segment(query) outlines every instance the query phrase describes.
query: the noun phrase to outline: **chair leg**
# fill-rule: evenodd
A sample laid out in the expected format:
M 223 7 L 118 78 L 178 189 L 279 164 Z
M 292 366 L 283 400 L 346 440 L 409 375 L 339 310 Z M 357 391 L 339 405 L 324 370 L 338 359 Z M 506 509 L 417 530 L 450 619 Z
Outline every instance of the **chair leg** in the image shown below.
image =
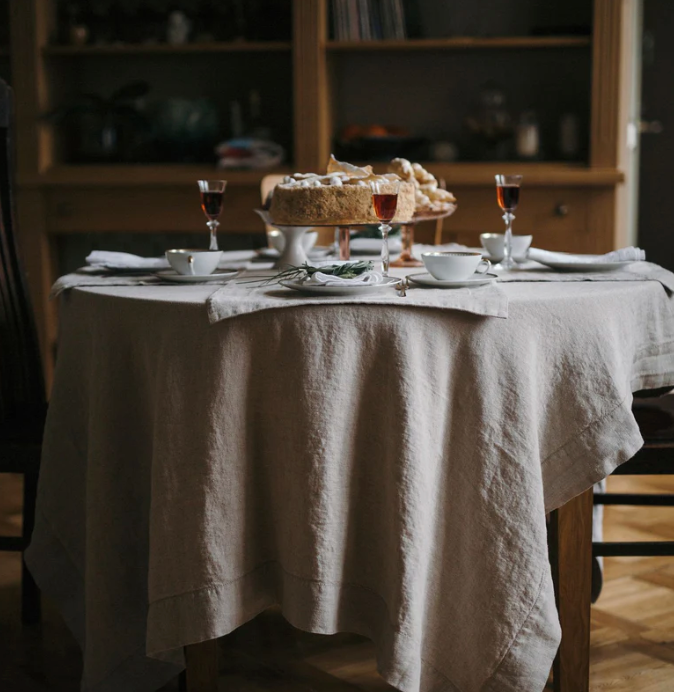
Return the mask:
M 554 692 L 589 692 L 590 614 L 592 579 L 592 488 L 572 500 L 551 514 L 551 538 L 553 542 L 553 575 L 562 632 L 562 638 L 553 669 Z
M 22 622 L 27 625 L 33 625 L 41 622 L 41 594 L 23 559 L 22 560 L 21 594 L 22 612 Z M 23 514 L 23 527 L 22 532 L 24 547 L 28 546 L 31 538 L 34 526 L 38 473 L 24 473 Z
M 187 681 L 187 692 L 218 692 L 218 643 L 217 638 L 184 647 L 185 651 L 187 669 L 186 673 Z

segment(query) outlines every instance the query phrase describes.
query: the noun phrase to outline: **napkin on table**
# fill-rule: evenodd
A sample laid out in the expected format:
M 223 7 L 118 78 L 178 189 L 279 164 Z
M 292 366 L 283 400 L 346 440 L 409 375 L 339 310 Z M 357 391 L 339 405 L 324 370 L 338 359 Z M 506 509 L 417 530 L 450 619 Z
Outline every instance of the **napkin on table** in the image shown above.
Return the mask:
M 111 270 L 143 270 L 154 271 L 167 268 L 170 266 L 165 257 L 143 257 L 125 252 L 103 251 L 93 251 L 86 258 L 86 263 L 91 266 Z
M 371 285 L 383 283 L 383 276 L 381 273 L 373 271 L 363 273 L 353 278 L 346 278 L 323 273 L 319 271 L 311 275 L 304 283 L 310 284 L 331 286 L 348 285 Z
M 630 261 L 641 261 L 645 260 L 645 252 L 639 248 L 635 247 L 627 247 L 601 255 L 581 255 L 568 253 L 552 252 L 535 248 L 530 248 L 528 252 L 527 258 L 545 264 L 549 262 L 556 262 L 576 263 L 580 265 L 591 263 L 602 263 Z

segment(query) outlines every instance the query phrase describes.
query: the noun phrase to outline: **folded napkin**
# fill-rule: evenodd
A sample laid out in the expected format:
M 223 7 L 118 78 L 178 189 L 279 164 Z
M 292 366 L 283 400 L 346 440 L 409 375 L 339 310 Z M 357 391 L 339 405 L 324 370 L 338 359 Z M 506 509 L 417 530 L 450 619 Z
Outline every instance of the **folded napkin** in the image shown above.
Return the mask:
M 167 268 L 170 266 L 165 257 L 143 257 L 129 253 L 109 251 L 93 251 L 85 258 L 88 265 L 111 270 L 143 270 L 154 271 Z
M 132 275 L 124 274 L 105 273 L 86 271 L 87 267 L 82 270 L 60 277 L 53 285 L 50 291 L 49 298 L 53 299 L 59 296 L 63 292 L 76 287 L 99 286 L 151 285 L 160 283 L 159 279 L 151 274 L 143 274 L 137 273 Z
M 252 287 L 250 275 L 225 285 L 213 293 L 207 301 L 208 320 L 213 323 L 240 315 L 273 309 L 311 305 L 327 307 L 334 305 L 361 304 L 398 306 L 402 308 L 423 308 L 441 310 L 458 310 L 478 315 L 504 318 L 508 317 L 508 302 L 505 293 L 494 283 L 472 288 L 449 290 L 426 288 L 410 288 L 406 297 L 401 297 L 393 286 L 362 294 L 343 296 L 318 296 L 303 294 L 276 284 Z
M 556 263 L 561 262 L 582 264 L 595 263 L 633 261 L 641 261 L 645 260 L 645 252 L 639 248 L 635 247 L 627 247 L 601 255 L 581 255 L 568 253 L 552 252 L 535 248 L 530 248 L 527 255 L 528 259 L 534 260 L 543 264 L 550 262 Z
M 609 271 L 600 271 L 584 270 L 580 264 L 578 270 L 561 272 L 549 267 L 543 266 L 537 262 L 532 261 L 520 265 L 512 271 L 500 273 L 497 280 L 499 283 L 510 282 L 576 282 L 580 281 L 603 282 L 648 281 L 658 281 L 670 294 L 674 294 L 674 274 L 656 264 L 644 261 L 638 261 L 633 264 L 617 269 Z
M 311 277 L 306 280 L 306 283 L 311 284 L 331 286 L 348 285 L 372 285 L 382 283 L 384 277 L 381 273 L 373 271 L 367 272 L 353 278 L 346 278 L 323 273 L 319 271 L 314 273 Z

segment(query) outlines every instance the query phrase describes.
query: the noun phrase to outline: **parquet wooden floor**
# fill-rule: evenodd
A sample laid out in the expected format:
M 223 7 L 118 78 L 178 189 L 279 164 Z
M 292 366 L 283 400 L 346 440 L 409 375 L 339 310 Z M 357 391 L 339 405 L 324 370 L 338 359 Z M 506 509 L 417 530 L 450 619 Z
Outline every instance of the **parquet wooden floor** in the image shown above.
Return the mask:
M 606 560 L 604 590 L 592 613 L 592 647 L 591 692 L 674 692 L 674 558 L 614 558 Z M 372 646 L 367 640 L 353 635 L 318 636 L 300 632 L 288 626 L 278 613 L 271 610 L 221 641 L 222 692 L 393 692 L 376 673 Z M 19 561 L 16 555 L 0 552 L 0 692 L 77 692 L 81 661 L 77 647 L 54 609 L 46 604 L 43 626 L 25 629 L 20 626 L 18 597 Z M 607 540 L 674 540 L 674 509 L 610 507 L 606 509 L 605 532 Z M 20 481 L 12 476 L 0 476 L 0 532 L 18 531 L 20 520 Z M 611 477 L 610 491 L 674 491 L 674 478 L 643 478 Z M 177 681 L 164 687 L 164 692 L 176 692 Z

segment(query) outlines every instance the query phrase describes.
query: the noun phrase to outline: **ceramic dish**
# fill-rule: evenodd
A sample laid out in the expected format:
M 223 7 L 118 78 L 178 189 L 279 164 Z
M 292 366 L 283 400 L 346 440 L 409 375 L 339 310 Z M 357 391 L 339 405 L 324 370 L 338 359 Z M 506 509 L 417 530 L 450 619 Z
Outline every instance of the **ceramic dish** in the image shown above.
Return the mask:
M 199 283 L 219 281 L 226 281 L 236 276 L 240 272 L 234 271 L 218 272 L 206 275 L 185 275 L 179 274 L 174 270 L 166 270 L 155 272 L 155 276 L 164 281 L 175 283 Z
M 471 277 L 460 281 L 450 280 L 439 280 L 435 278 L 429 273 L 408 274 L 407 278 L 413 283 L 419 285 L 437 288 L 455 288 L 479 286 L 491 283 L 497 278 L 497 275 L 489 273 L 481 274 L 475 274 Z
M 314 284 L 293 280 L 283 280 L 279 282 L 283 286 L 300 292 L 313 295 L 334 296 L 342 296 L 372 293 L 383 289 L 387 289 L 400 283 L 401 279 L 394 277 L 385 277 L 382 283 L 376 284 L 334 285 L 328 285 Z
M 608 272 L 624 268 L 634 262 L 632 261 L 608 262 L 563 262 L 549 261 L 543 262 L 536 260 L 540 263 L 553 269 L 561 271 L 586 272 Z

